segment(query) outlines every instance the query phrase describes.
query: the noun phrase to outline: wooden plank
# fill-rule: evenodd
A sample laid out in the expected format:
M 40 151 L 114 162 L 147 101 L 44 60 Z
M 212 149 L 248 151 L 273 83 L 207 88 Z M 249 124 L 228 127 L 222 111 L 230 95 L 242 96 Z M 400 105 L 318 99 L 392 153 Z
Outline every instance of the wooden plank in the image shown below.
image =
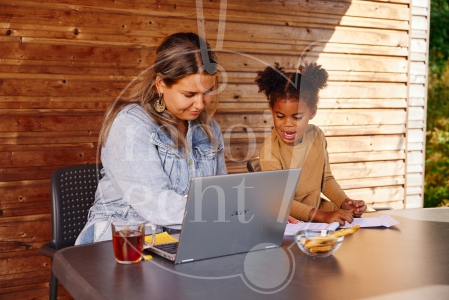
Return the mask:
M 15 240 L 16 241 L 1 241 L 0 246 L 0 254 L 3 253 L 7 253 L 23 251 L 33 249 L 37 250 L 38 249 L 42 246 L 43 242 L 41 241 L 35 243 L 31 242 L 23 242 Z
M 407 209 L 416 208 L 422 208 L 423 206 L 423 196 L 421 195 L 409 195 L 407 196 L 406 197 L 406 207 Z
M 322 102 L 325 99 L 385 99 L 389 98 L 398 99 L 403 99 L 407 89 L 406 84 L 366 83 L 361 84 L 352 82 L 353 83 L 345 83 L 329 82 L 327 88 L 320 91 L 320 98 Z M 220 99 L 225 102 L 228 101 L 260 101 L 265 102 L 263 94 L 258 94 L 258 89 L 256 84 L 228 84 L 220 95 Z M 421 92 L 416 92 L 414 97 L 420 97 Z
M 0 259 L 4 259 L 4 254 L 16 253 L 22 253 L 28 251 L 27 249 L 31 249 L 32 253 L 37 253 L 35 243 L 44 243 L 50 241 L 51 237 L 51 224 L 50 220 L 46 222 L 33 222 L 27 226 L 22 223 L 13 224 L 17 227 L 17 231 L 11 233 L 11 228 L 5 230 L 1 225 L 0 230 L 5 235 L 1 238 L 0 242 L 5 244 L 5 250 L 9 250 L 8 251 L 0 253 Z M 8 217 L 7 219 L 19 217 L 29 217 L 29 215 L 20 216 Z M 39 228 L 33 227 L 31 226 L 39 226 Z M 10 246 L 14 244 L 14 247 Z M 1 262 L 0 264 L 0 270 L 1 268 Z M 12 249 L 15 251 L 10 251 Z
M 384 162 L 367 162 L 353 163 L 335 164 L 331 165 L 332 172 L 334 176 L 338 180 L 347 179 L 366 178 L 370 178 L 390 176 L 396 176 L 405 174 L 405 165 L 403 161 L 388 161 Z
M 374 125 L 352 126 L 319 126 L 323 131 L 327 137 L 334 136 L 343 136 L 364 135 L 375 135 L 380 134 L 378 135 L 395 134 L 402 134 L 406 132 L 405 124 L 403 125 Z
M 424 39 L 411 39 L 410 50 L 412 52 L 427 53 L 427 46 L 428 48 L 427 41 Z
M 406 108 L 407 104 L 406 99 L 321 99 L 318 105 L 320 110 L 323 109 L 334 109 L 345 108 L 349 109 L 354 108 Z M 226 113 L 234 112 L 238 113 L 259 111 L 263 112 L 268 109 L 268 101 L 262 97 L 259 102 L 239 102 L 239 99 L 231 99 L 227 98 L 219 101 L 218 110 L 228 112 Z
M 376 177 L 374 181 L 372 178 L 352 179 L 342 180 L 338 180 L 339 184 L 343 190 L 363 188 L 381 186 L 394 186 L 403 185 L 405 181 L 404 176 L 391 176 L 389 177 Z
M 406 176 L 407 185 L 414 186 L 419 186 L 423 185 L 424 179 L 423 174 L 421 173 L 407 173 Z
M 334 136 L 349 136 L 372 135 L 380 135 L 403 134 L 407 131 L 404 123 L 403 125 L 374 125 L 352 126 L 320 126 L 320 130 L 321 128 L 327 137 Z M 272 125 L 267 123 L 268 125 L 256 128 L 254 127 L 250 127 L 238 126 L 238 124 L 234 127 L 229 127 L 225 129 L 222 128 L 223 135 L 231 134 L 232 142 L 247 142 L 247 140 L 252 138 L 253 132 L 258 142 L 263 142 L 264 139 L 269 136 L 272 130 Z
M 424 171 L 424 166 L 421 162 L 420 164 L 408 164 L 407 167 L 407 172 L 408 174 L 415 173 L 423 173 Z M 409 185 L 409 183 L 407 183 L 408 185 Z M 414 185 L 412 184 L 410 184 L 410 185 Z
M 6 132 L 0 132 L 0 145 L 16 145 L 29 145 L 52 144 L 54 148 L 54 144 L 65 144 L 67 145 L 81 143 L 90 143 L 94 145 L 98 144 L 99 130 L 94 130 L 92 131 L 74 131 L 52 132 Z
M 315 124 L 319 126 L 324 125 L 370 125 L 377 124 L 375 125 L 392 124 L 405 124 L 405 120 L 406 114 L 404 110 L 384 110 L 382 111 L 373 109 L 367 110 L 359 109 L 361 110 L 330 110 L 322 109 L 310 123 Z
M 410 164 L 423 164 L 425 155 L 424 154 L 422 151 L 409 151 L 407 154 L 407 163 Z
M 427 60 L 427 53 L 420 53 L 412 52 L 410 55 L 410 61 L 422 62 L 426 62 Z
M 426 127 L 426 125 L 424 121 L 425 120 L 411 120 L 410 122 L 410 120 L 406 123 L 408 123 L 408 128 L 413 129 L 417 129 L 415 128 L 421 129 Z
M 422 84 L 422 85 L 426 84 L 427 77 L 422 75 L 420 76 L 410 76 L 410 83 L 413 84 Z
M 417 75 L 426 75 L 427 73 L 427 67 L 425 62 L 411 62 L 410 65 L 410 74 Z
M 426 112 L 423 107 L 409 107 L 408 118 L 408 120 L 425 120 Z M 410 89 L 412 93 L 412 89 L 416 90 L 415 89 L 411 84 Z M 414 95 L 416 95 L 419 93 L 415 92 L 414 91 Z M 421 89 L 421 87 L 417 87 L 420 89 Z
M 427 17 L 423 16 L 419 16 L 413 15 L 412 18 L 411 22 L 411 26 L 412 30 L 418 30 L 427 31 L 429 26 L 429 20 Z
M 38 180 L 49 182 L 50 177 L 52 172 L 58 167 L 63 167 L 61 166 L 29 166 L 20 168 L 15 167 L 9 168 L 3 168 L 5 167 L 0 168 L 0 186 L 6 186 L 11 184 L 11 182 L 15 182 L 12 184 L 16 184 L 18 182 L 23 181 L 28 182 L 26 181 L 34 182 Z
M 412 6 L 411 10 L 412 12 L 412 16 L 429 16 L 429 8 L 427 7 L 422 7 Z
M 411 38 L 424 39 L 428 38 L 428 31 L 418 30 L 411 30 L 410 38 L 411 36 Z
M 410 129 L 407 133 L 407 141 L 410 143 L 424 143 L 425 141 L 425 134 L 424 130 L 420 129 Z
M 338 110 L 328 111 L 322 109 L 311 123 L 320 127 L 323 126 L 351 126 L 374 125 L 401 125 L 405 124 L 405 112 L 401 110 L 399 111 L 386 111 L 381 115 L 379 111 L 368 110 L 350 111 L 342 111 Z M 220 113 L 215 115 L 215 119 L 220 125 L 223 131 L 225 131 L 235 126 L 251 128 L 253 131 L 257 131 L 267 126 L 271 125 L 271 118 L 267 119 L 263 114 L 243 114 L 230 114 Z
M 44 268 L 49 270 L 51 267 L 50 259 L 39 254 L 34 250 L 27 250 L 27 251 L 7 253 L 0 253 L 0 276 L 7 274 L 14 274 L 28 272 L 38 269 Z
M 414 150 L 421 151 L 424 147 L 423 143 L 407 143 L 407 147 L 408 151 L 412 151 Z
M 410 97 L 409 100 L 408 105 L 411 106 L 422 106 L 424 107 L 426 103 L 426 99 L 424 98 L 420 98 Z
M 430 4 L 429 1 L 430 0 L 411 0 L 412 6 L 417 7 L 419 7 L 428 8 Z
M 64 131 L 76 129 L 80 131 L 97 130 L 101 129 L 101 122 L 102 115 L 94 116 L 86 116 L 73 114 L 69 116 L 59 115 L 34 116 L 20 115 L 15 116 L 1 115 L 2 122 L 0 124 L 0 132 L 10 132 L 33 131 Z
M 328 1 L 300 2 L 273 3 L 269 6 L 263 5 L 255 5 L 253 1 L 227 1 L 227 9 L 232 15 L 232 11 L 252 11 L 255 13 L 266 12 L 270 12 L 278 14 L 292 14 L 295 10 L 304 13 L 302 14 L 319 13 L 331 16 L 335 15 L 338 16 L 344 15 L 362 17 L 391 19 L 398 20 L 407 20 L 410 13 L 407 5 L 399 4 L 368 2 L 358 2 L 354 3 L 341 1 L 337 3 Z M 33 7 L 69 10 L 77 12 L 90 11 L 109 13 L 120 10 L 123 14 L 144 15 L 149 13 L 162 15 L 177 15 L 177 11 L 184 10 L 184 6 L 192 7 L 191 2 L 179 1 L 165 1 L 156 3 L 152 2 L 127 3 L 127 6 L 120 2 L 112 4 L 107 1 L 97 1 L 93 2 L 86 1 L 79 1 L 75 4 L 66 4 L 61 1 L 53 1 L 52 6 L 41 2 L 39 5 L 31 4 Z M 211 9 L 218 10 L 219 3 L 204 2 L 203 5 L 203 10 L 207 11 Z M 16 5 L 27 6 L 28 1 L 17 1 Z M 171 10 L 163 13 L 164 8 Z
M 330 163 L 337 163 L 358 162 L 377 161 L 398 160 L 405 159 L 405 153 L 402 151 L 372 151 L 370 152 L 343 153 L 334 153 L 329 155 L 329 159 Z M 412 158 L 416 159 L 415 157 Z
M 227 70 L 234 71 L 241 69 L 247 71 L 256 71 L 264 69 L 268 65 L 272 65 L 277 62 L 288 70 L 295 70 L 300 63 L 304 61 L 315 61 L 329 71 L 337 71 L 378 72 L 384 72 L 407 73 L 408 63 L 405 58 L 393 57 L 378 57 L 362 55 L 348 54 L 331 54 L 325 53 L 319 54 L 311 52 L 306 55 L 297 54 L 295 55 L 286 55 L 277 57 L 273 62 L 273 56 L 268 54 L 260 54 L 256 53 L 252 55 L 246 55 L 244 56 L 239 53 L 225 53 L 218 53 L 220 63 Z
M 276 41 L 281 43 L 287 40 L 294 40 L 299 39 L 305 41 L 327 40 L 333 42 L 351 42 L 357 44 L 373 43 L 374 45 L 407 46 L 405 32 L 381 29 L 373 30 L 373 23 L 368 27 L 363 28 L 363 32 L 355 27 L 347 27 L 331 25 L 321 25 L 320 19 L 314 20 L 315 23 L 307 24 L 291 21 L 285 25 L 285 21 L 275 24 L 268 22 L 270 24 L 258 24 L 244 18 L 245 26 L 238 22 L 233 22 L 232 14 L 226 25 L 226 38 L 232 40 L 244 40 L 244 36 L 254 41 L 261 41 L 265 40 Z M 90 45 L 100 44 L 95 40 L 102 40 L 104 44 L 137 48 L 143 45 L 151 47 L 155 44 L 143 44 L 143 41 L 130 38 L 134 35 L 138 36 L 149 35 L 143 33 L 153 27 L 152 21 L 148 21 L 148 15 L 142 20 L 136 20 L 134 24 L 145 24 L 144 28 L 137 27 L 130 23 L 123 11 L 117 15 L 110 15 L 103 21 L 98 20 L 98 13 L 91 13 L 81 12 L 83 10 L 77 7 L 77 13 L 72 15 L 76 17 L 81 14 L 82 21 L 71 20 L 71 24 L 80 24 L 90 20 L 101 21 L 77 30 L 77 35 L 73 34 L 73 25 L 64 32 L 58 34 L 53 38 L 44 39 L 43 31 L 40 39 L 23 37 L 21 42 L 32 43 L 45 41 L 57 45 L 68 45 L 72 41 L 79 44 Z M 156 45 L 160 43 L 162 37 L 168 35 L 167 27 L 172 32 L 187 30 L 190 24 L 192 32 L 196 27 L 196 15 L 189 14 L 192 18 L 189 23 L 187 17 L 181 25 L 176 18 L 162 20 L 154 16 L 154 10 L 147 10 L 152 13 L 156 24 L 164 24 L 164 26 L 158 26 L 158 30 L 161 34 L 159 39 L 152 39 Z M 110 34 L 101 36 L 89 35 L 85 28 L 110 27 Z M 209 32 L 218 32 L 218 16 L 208 22 Z M 61 16 L 55 16 L 59 11 L 53 11 L 53 19 L 58 20 L 67 19 L 67 13 L 59 12 Z M 114 40 L 120 40 L 113 43 L 112 38 L 118 29 L 126 34 L 122 38 L 116 35 Z M 171 12 L 171 16 L 185 17 L 181 14 Z M 265 35 L 263 39 L 259 37 L 258 32 L 264 32 Z M 30 32 L 31 36 L 39 36 L 38 32 Z M 10 22 L 25 23 L 18 20 L 9 20 Z M 398 27 L 405 30 L 405 23 Z M 250 11 L 254 16 L 254 5 Z M 64 24 L 53 24 L 64 28 Z M 281 33 L 284 39 L 278 39 Z M 90 37 L 90 41 L 81 39 Z M 348 34 L 353 38 L 348 41 Z M 385 20 L 385 14 L 380 18 Z M 228 3 L 228 10 L 232 7 Z M 216 36 L 210 36 L 211 40 Z M 28 17 L 27 23 L 31 22 Z M 240 8 L 238 14 L 242 13 Z M 208 15 L 213 16 L 212 12 Z M 45 16 L 46 20 L 50 18 Z M 17 32 L 21 34 L 26 32 Z
M 100 94 L 104 96 L 110 96 L 112 100 L 119 95 L 129 82 L 121 82 L 107 81 L 103 82 L 75 81 L 64 80 L 58 81 L 53 80 L 11 79 L 3 79 L 2 86 L 2 92 L 4 95 L 15 96 L 27 96 L 31 97 L 36 94 L 40 96 L 60 96 L 62 92 L 68 97 L 77 95 L 77 97 L 86 96 L 94 96 Z
M 422 186 L 408 186 L 406 189 L 406 194 L 407 196 L 412 195 L 419 195 L 423 194 L 423 190 Z
M 331 156 L 335 154 L 342 153 L 341 156 L 348 156 L 352 155 L 357 156 L 359 152 L 371 152 L 394 151 L 401 153 L 405 150 L 405 138 L 400 135 L 396 136 L 394 135 L 390 136 L 345 137 L 344 139 L 338 137 L 327 137 L 328 151 Z M 260 148 L 263 143 L 259 142 L 255 145 L 252 143 L 233 143 L 233 148 L 225 147 L 225 156 L 228 160 L 247 161 L 250 157 L 259 156 Z M 376 157 L 374 153 L 372 157 Z
M 368 188 L 362 189 L 349 189 L 344 191 L 350 198 L 355 199 L 361 199 L 367 202 L 383 203 L 387 202 L 396 201 L 402 201 L 405 197 L 405 192 L 402 186 L 391 186 L 387 187 Z
M 352 153 L 367 151 L 392 151 L 405 150 L 405 140 L 404 136 L 400 135 L 387 135 L 383 136 L 359 136 L 344 138 L 344 139 L 336 137 L 327 137 L 328 148 L 328 152 L 331 153 L 345 152 Z
M 96 148 L 83 148 L 79 149 L 58 149 L 50 150 L 18 151 L 0 151 L 0 165 L 5 166 L 14 167 L 37 166 L 44 164 L 48 166 L 54 165 L 52 166 L 60 165 L 62 161 L 67 165 L 71 165 L 93 163 L 96 161 L 97 152 Z
M 329 153 L 349 152 L 374 151 L 390 151 L 405 150 L 405 138 L 400 135 L 393 135 L 389 136 L 384 136 L 352 137 L 344 138 L 331 137 L 327 138 L 328 149 Z
M 49 293 L 48 285 L 42 284 L 38 285 L 31 285 L 28 290 L 28 286 L 27 288 L 22 287 L 14 290 L 9 289 L 9 293 L 5 294 L 1 293 L 0 296 L 4 296 L 5 298 L 3 299 L 14 300 L 21 300 L 26 299 L 41 300 L 48 299 Z M 58 299 L 60 299 L 59 296 L 58 294 Z
M 0 187 L 0 193 L 2 196 L 2 200 L 0 204 L 0 209 L 13 208 L 16 203 L 25 206 L 29 206 L 36 205 L 32 202 L 40 202 L 44 200 L 49 203 L 50 195 L 50 187 L 48 183 L 42 184 L 43 183 L 38 184 L 32 183 L 19 185 L 14 182 L 9 183 L 11 184 L 3 184 Z
M 1 289 L 6 287 L 21 286 L 26 285 L 32 283 L 44 282 L 48 282 L 50 278 L 50 274 L 49 270 L 45 269 L 41 269 L 39 270 L 34 270 L 33 272 L 29 272 L 16 274 L 11 274 L 3 275 L 0 284 L 0 292 L 1 294 Z

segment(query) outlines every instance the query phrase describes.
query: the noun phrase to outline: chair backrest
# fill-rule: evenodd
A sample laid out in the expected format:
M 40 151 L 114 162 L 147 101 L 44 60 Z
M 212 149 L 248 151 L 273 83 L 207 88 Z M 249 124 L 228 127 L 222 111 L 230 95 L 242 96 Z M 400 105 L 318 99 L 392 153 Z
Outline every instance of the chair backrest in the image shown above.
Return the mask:
M 86 223 L 89 210 L 95 199 L 95 194 L 98 184 L 98 182 L 101 178 L 100 172 L 102 168 L 102 164 L 87 164 L 83 165 L 69 166 L 55 170 L 52 175 L 51 182 L 52 208 L 52 240 L 54 248 L 58 250 L 69 246 L 73 246 L 79 234 Z
M 254 158 L 256 159 L 252 159 L 248 161 L 247 162 L 247 168 L 249 172 L 257 172 L 261 171 L 261 168 L 259 162 L 259 158 Z

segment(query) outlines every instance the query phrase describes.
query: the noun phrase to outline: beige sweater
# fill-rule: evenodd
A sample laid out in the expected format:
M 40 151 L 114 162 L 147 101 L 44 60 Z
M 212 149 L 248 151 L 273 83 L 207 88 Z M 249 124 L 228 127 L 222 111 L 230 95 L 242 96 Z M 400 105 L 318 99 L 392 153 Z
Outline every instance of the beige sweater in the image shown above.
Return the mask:
M 302 168 L 302 170 L 292 206 L 290 215 L 302 221 L 309 221 L 309 214 L 313 207 L 329 211 L 339 209 L 347 196 L 336 181 L 331 172 L 329 164 L 327 149 L 327 143 L 323 132 L 316 126 L 309 124 L 301 142 L 294 146 L 290 146 L 284 143 L 274 129 L 262 146 L 260 153 L 260 166 L 263 171 L 294 168 Z M 323 194 L 332 201 L 320 200 L 323 178 L 324 176 L 323 190 Z

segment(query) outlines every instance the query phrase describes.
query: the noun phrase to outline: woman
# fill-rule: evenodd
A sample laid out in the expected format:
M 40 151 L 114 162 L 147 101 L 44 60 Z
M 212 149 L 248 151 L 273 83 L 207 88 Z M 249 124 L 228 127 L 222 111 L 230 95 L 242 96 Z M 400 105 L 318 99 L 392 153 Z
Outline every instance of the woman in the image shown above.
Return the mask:
M 218 101 L 214 91 L 217 85 L 217 58 L 207 43 L 194 33 L 176 33 L 166 38 L 158 48 L 154 65 L 125 100 L 120 100 L 107 111 L 100 139 L 102 147 L 101 159 L 103 164 L 102 178 L 97 189 L 95 202 L 90 210 L 87 223 L 77 239 L 76 244 L 83 244 L 112 239 L 110 224 L 116 219 L 123 218 L 130 220 L 150 222 L 162 227 L 179 229 L 183 218 L 187 191 L 191 177 L 227 174 L 224 158 L 223 143 L 220 127 L 212 118 Z

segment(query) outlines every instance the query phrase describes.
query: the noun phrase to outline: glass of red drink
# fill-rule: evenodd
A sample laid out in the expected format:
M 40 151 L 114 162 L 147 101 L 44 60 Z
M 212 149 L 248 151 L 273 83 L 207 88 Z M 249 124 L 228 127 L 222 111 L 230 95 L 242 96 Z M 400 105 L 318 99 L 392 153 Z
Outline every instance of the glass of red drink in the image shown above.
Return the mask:
M 143 245 L 145 234 L 145 222 L 136 222 L 125 220 L 119 220 L 111 223 L 112 233 L 112 239 L 114 252 L 117 263 L 128 264 L 137 263 L 141 261 L 142 254 L 143 250 Z M 152 227 L 149 228 L 153 229 Z

